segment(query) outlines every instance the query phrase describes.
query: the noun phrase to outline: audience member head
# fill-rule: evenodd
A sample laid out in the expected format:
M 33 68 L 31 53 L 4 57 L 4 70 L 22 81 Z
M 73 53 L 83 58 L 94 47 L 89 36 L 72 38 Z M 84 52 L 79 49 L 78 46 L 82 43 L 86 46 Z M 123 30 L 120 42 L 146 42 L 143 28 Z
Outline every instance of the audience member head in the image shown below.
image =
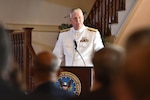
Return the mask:
M 8 34 L 0 24 L 0 72 L 1 76 L 0 77 L 2 77 L 3 70 L 9 65 L 10 55 L 11 54 L 10 51 L 10 46 L 9 41 Z
M 107 46 L 101 49 L 95 53 L 93 60 L 94 68 L 95 76 L 95 80 L 101 84 L 103 88 L 104 87 L 109 87 L 112 81 L 113 77 L 118 69 L 120 63 L 122 59 L 124 51 L 123 48 L 120 47 L 115 45 L 110 45 L 108 46 Z
M 121 77 L 122 75 L 121 80 L 122 78 L 124 83 L 119 82 L 119 84 L 123 84 L 123 86 L 125 93 L 123 93 L 123 95 L 127 94 L 126 97 L 128 97 L 128 100 L 149 100 L 150 98 L 150 47 L 146 46 L 141 47 L 137 48 L 139 50 L 134 50 L 136 51 L 132 52 L 126 56 L 123 63 L 122 64 Z M 123 98 L 126 96 L 121 97 Z
M 129 52 L 133 50 L 133 51 L 136 50 L 136 47 L 142 46 L 150 44 L 150 27 L 146 27 L 146 28 L 139 29 L 133 32 L 128 38 L 126 42 L 126 43 L 125 47 L 127 52 Z
M 1 77 L 0 82 L 0 99 L 3 100 L 18 100 L 27 98 L 23 95 L 25 94 L 23 94 L 17 90 L 16 90 L 13 88 L 9 86 L 8 85 L 3 78 L 4 78 L 4 70 L 9 67 L 10 67 L 11 62 L 12 58 L 11 60 L 12 56 L 11 58 L 10 42 L 9 39 L 8 34 L 0 24 L 0 79 Z
M 78 30 L 82 28 L 84 20 L 84 16 L 82 10 L 79 8 L 75 8 L 77 9 L 73 9 L 70 13 L 70 21 L 73 26 L 75 30 Z
M 39 84 L 49 81 L 53 81 L 53 82 L 57 81 L 57 76 L 59 68 L 58 64 L 57 59 L 53 54 L 47 51 L 42 51 L 44 52 L 41 52 L 35 57 L 33 69 L 32 68 L 33 73 L 32 73 L 36 83 Z
M 19 67 L 18 63 L 16 63 L 15 61 L 11 63 L 11 65 L 4 70 L 3 75 L 4 76 L 3 79 L 8 82 L 10 86 L 14 87 L 24 92 L 25 90 L 26 92 L 26 86 L 24 80 L 22 78 L 22 73 Z

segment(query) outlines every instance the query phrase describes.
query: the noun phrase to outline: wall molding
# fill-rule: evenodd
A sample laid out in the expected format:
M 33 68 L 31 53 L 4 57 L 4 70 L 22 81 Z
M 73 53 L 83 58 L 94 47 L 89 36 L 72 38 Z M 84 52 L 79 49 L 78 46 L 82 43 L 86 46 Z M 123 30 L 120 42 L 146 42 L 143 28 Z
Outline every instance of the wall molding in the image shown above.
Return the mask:
M 40 46 L 45 49 L 47 50 L 51 50 L 52 52 L 53 48 L 53 47 L 50 46 L 43 43 L 38 42 L 36 41 L 32 41 L 33 46 L 34 44 Z
M 30 28 L 34 28 L 33 31 L 40 32 L 59 32 L 59 28 L 57 27 L 60 25 L 44 25 L 30 24 L 22 24 L 10 23 L 6 23 L 6 28 L 11 30 L 18 31 L 22 31 L 22 28 L 29 27 Z

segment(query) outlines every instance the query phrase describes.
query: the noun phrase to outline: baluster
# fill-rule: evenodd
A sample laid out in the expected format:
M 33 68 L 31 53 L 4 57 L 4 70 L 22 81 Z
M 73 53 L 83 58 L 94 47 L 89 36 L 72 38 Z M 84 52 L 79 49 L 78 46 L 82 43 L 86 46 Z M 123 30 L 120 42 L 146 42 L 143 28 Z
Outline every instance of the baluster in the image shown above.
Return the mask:
M 93 7 L 90 12 L 86 20 L 85 21 L 86 25 L 97 28 L 101 33 L 102 36 L 110 36 L 111 34 L 111 24 L 114 23 L 118 23 L 118 10 L 125 10 L 125 1 L 127 0 L 96 0 L 94 5 L 93 6 Z
M 31 87 L 32 84 L 30 84 L 32 80 L 31 81 L 30 70 L 31 66 L 30 65 L 30 57 L 31 57 L 30 53 L 29 46 L 31 46 L 31 32 L 33 28 L 23 28 L 24 30 L 24 48 L 23 46 L 24 53 L 23 51 L 24 59 L 24 68 L 23 66 L 24 72 L 24 77 L 26 81 L 28 91 L 30 92 L 32 88 L 31 89 L 32 85 Z
M 19 33 L 18 36 L 18 50 L 19 48 L 18 53 L 18 58 L 19 68 L 20 70 L 21 64 L 21 53 L 20 55 L 21 51 L 21 48 L 20 50 L 21 44 L 21 33 Z
M 19 65 L 19 43 L 18 32 L 16 35 L 16 60 Z
M 23 52 L 24 40 L 24 35 L 25 34 L 21 33 L 21 45 L 20 50 L 21 62 L 21 70 L 23 73 L 23 63 L 24 65 L 23 59 L 24 55 L 23 57 Z
M 13 33 L 11 33 L 10 36 L 11 45 L 12 49 L 11 50 L 13 58 L 14 56 L 14 44 L 13 37 Z
M 106 36 L 110 36 L 111 34 L 111 17 L 112 13 L 111 15 L 112 11 L 111 13 L 112 0 L 108 0 L 108 8 L 107 6 L 108 10 L 107 25 L 107 30 L 106 28 L 107 31 Z
M 16 39 L 17 41 L 16 35 L 15 33 L 14 36 L 14 53 L 15 61 L 17 61 L 17 42 Z
M 100 21 L 100 12 L 101 14 L 100 10 L 100 6 L 99 8 L 100 4 L 100 1 L 98 1 L 97 6 L 97 12 L 95 13 L 99 14 L 97 16 L 97 27 L 100 32 L 101 32 L 100 29 L 101 31 L 100 23 L 101 19 Z
M 119 0 L 119 10 L 125 10 L 126 2 L 125 4 L 126 0 Z

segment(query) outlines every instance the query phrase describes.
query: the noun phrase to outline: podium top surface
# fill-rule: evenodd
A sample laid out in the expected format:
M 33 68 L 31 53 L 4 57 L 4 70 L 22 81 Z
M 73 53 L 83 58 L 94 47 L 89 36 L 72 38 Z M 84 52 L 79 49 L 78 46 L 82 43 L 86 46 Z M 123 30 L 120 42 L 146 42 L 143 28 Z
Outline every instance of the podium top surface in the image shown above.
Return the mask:
M 62 66 L 59 68 L 93 68 L 95 66 Z

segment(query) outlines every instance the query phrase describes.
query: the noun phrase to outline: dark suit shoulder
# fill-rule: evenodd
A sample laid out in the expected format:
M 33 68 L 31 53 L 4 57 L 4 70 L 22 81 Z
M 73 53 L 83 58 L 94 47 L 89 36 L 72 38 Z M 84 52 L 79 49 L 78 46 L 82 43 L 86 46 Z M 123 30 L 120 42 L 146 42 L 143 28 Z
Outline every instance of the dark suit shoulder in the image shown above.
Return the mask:
M 37 100 L 43 100 L 43 98 L 46 100 L 51 100 L 49 99 L 54 100 L 65 100 L 74 96 L 68 92 L 61 89 L 56 86 L 55 83 L 51 82 L 46 82 L 48 83 L 45 83 L 39 86 L 34 90 L 36 91 L 34 91 L 30 94 L 30 98 L 32 98 L 32 100 L 36 99 Z
M 111 95 L 107 90 L 102 90 L 101 89 L 91 92 L 89 92 L 87 93 L 74 98 L 69 99 L 71 100 L 113 100 L 113 99 Z

